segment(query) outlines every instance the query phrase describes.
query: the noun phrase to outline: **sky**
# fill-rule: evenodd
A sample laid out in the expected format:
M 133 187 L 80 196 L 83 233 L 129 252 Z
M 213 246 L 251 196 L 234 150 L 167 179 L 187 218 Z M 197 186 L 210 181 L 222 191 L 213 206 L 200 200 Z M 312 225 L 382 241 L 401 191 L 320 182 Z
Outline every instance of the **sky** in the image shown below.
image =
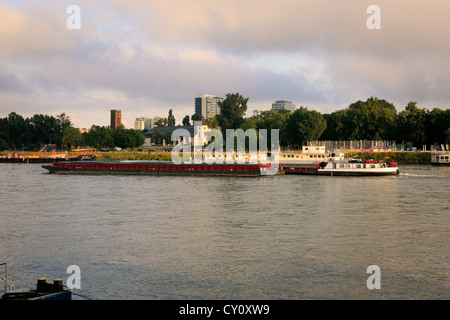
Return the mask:
M 76 127 L 88 128 L 94 125 L 110 125 L 110 109 L 120 109 L 125 127 L 132 128 L 137 117 L 167 117 L 169 109 L 173 109 L 177 123 L 181 123 L 183 116 L 194 114 L 194 99 L 197 94 L 208 93 L 224 98 L 227 93 L 238 93 L 249 98 L 247 116 L 251 116 L 254 110 L 268 110 L 276 100 L 288 100 L 299 106 L 326 113 L 344 109 L 354 102 L 374 96 L 392 102 L 400 112 L 411 101 L 416 101 L 419 107 L 449 109 L 450 95 L 450 2 L 439 0 L 339 0 L 125 0 L 24 0 L 0 0 L 0 118 L 14 112 L 28 118 L 36 114 L 58 115 L 64 112 Z M 67 21 L 74 23 L 73 11 L 66 12 L 70 5 L 76 5 L 80 10 L 79 29 L 69 28 Z M 379 17 L 367 10 L 370 5 L 378 5 Z M 380 29 L 368 29 L 367 21 L 379 23 Z

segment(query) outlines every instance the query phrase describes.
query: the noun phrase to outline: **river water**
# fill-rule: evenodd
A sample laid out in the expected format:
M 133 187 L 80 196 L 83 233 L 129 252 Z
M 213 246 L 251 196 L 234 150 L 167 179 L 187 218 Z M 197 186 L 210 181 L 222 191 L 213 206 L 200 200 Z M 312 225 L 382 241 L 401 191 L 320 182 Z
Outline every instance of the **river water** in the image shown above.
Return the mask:
M 74 289 L 75 293 L 95 299 L 282 299 L 293 300 L 316 299 L 450 299 L 450 293 L 450 214 L 450 168 L 409 165 L 400 166 L 400 175 L 392 177 L 336 177 L 291 175 L 263 177 L 109 176 L 75 176 L 51 175 L 38 164 L 0 164 L 0 262 L 8 262 L 8 281 L 18 287 L 34 287 L 37 278 L 45 277 L 51 281 L 56 278 L 68 279 L 67 268 L 72 265 L 80 266 L 81 289 Z M 380 289 L 368 289 L 366 281 L 372 275 L 366 271 L 371 264 L 379 267 Z

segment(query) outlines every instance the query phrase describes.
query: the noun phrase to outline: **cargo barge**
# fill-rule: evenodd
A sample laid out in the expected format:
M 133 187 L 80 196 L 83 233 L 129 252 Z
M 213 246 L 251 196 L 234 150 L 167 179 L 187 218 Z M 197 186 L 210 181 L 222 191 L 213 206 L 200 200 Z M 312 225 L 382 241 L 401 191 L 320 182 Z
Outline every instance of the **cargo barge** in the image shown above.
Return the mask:
M 42 167 L 51 173 L 62 174 L 115 174 L 138 175 L 194 175 L 217 176 L 258 176 L 270 174 L 270 164 L 266 165 L 262 164 L 194 164 L 178 164 L 167 161 L 65 161 L 63 162 L 54 162 L 50 164 L 43 165 Z

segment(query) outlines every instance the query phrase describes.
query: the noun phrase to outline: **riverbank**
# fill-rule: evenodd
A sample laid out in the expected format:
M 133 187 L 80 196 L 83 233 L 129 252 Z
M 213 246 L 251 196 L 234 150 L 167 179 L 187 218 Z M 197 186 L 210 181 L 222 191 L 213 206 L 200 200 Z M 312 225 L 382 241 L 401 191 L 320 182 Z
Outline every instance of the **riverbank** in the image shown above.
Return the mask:
M 347 158 L 356 157 L 363 160 L 373 159 L 374 160 L 386 160 L 386 157 L 390 157 L 389 161 L 401 164 L 430 164 L 431 160 L 431 152 L 429 151 L 422 152 L 400 151 L 394 152 L 359 152 L 347 153 L 345 154 Z M 101 152 L 96 154 L 98 160 L 109 160 L 113 161 L 130 160 L 144 160 L 167 161 L 171 161 L 171 152 L 158 151 L 154 152 L 137 151 L 135 152 L 123 152 L 112 151 L 108 152 Z M 36 153 L 26 152 L 17 152 L 20 156 L 24 157 L 32 155 Z M 69 152 L 68 157 L 75 157 L 80 154 Z M 52 155 L 51 153 L 42 153 L 41 156 L 48 157 Z M 8 152 L 1 152 L 0 156 L 7 156 Z
M 424 164 L 429 165 L 431 160 L 431 152 L 404 152 L 364 152 L 350 153 L 346 154 L 346 157 L 356 157 L 365 160 L 371 159 L 376 160 L 386 160 L 386 157 L 390 157 L 390 162 L 395 162 L 399 164 Z M 148 160 L 171 161 L 171 152 L 156 152 L 152 153 L 136 152 L 107 152 L 96 158 L 100 160 Z
M 166 161 L 171 161 L 171 152 L 150 152 L 152 153 L 144 152 L 105 152 L 97 156 L 97 160 L 108 160 L 112 161 L 131 160 L 145 160 Z
M 97 160 L 108 160 L 112 161 L 131 160 L 146 160 L 169 161 L 171 160 L 171 153 L 162 151 L 150 152 L 141 151 L 129 152 L 120 152 L 111 151 L 107 152 L 96 152 L 98 153 L 88 152 L 81 153 L 73 152 L 59 152 L 64 153 L 64 157 L 61 157 L 61 159 L 70 158 L 75 158 L 81 155 L 95 155 Z M 0 159 L 17 159 L 18 162 L 26 162 L 27 159 L 32 159 L 36 162 L 39 162 L 35 160 L 39 158 L 46 159 L 52 159 L 55 155 L 50 152 L 41 152 L 38 157 L 35 152 L 11 151 L 7 152 L 0 152 Z M 46 160 L 47 162 L 52 160 Z
M 395 162 L 399 164 L 424 164 L 429 165 L 431 161 L 431 152 L 429 151 L 422 152 L 400 151 L 394 151 L 392 152 L 359 152 L 346 154 L 346 156 L 351 157 L 355 157 L 363 160 L 367 160 L 371 159 L 380 161 L 381 160 L 386 160 L 387 157 L 390 157 L 389 162 Z

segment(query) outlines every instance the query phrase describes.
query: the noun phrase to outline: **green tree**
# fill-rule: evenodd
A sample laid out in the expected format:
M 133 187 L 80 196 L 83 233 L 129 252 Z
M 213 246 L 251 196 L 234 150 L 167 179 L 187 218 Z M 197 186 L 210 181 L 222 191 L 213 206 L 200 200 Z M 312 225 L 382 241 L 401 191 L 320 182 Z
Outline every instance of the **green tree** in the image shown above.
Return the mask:
M 253 117 L 256 121 L 256 127 L 258 130 L 263 129 L 267 129 L 268 140 L 269 138 L 271 142 L 271 129 L 278 129 L 279 133 L 280 145 L 287 145 L 289 141 L 288 142 L 288 137 L 286 131 L 286 125 L 288 121 L 292 114 L 287 110 L 280 110 L 283 112 L 278 112 L 274 110 L 267 110 L 265 111 L 255 111 Z
M 399 141 L 409 141 L 416 147 L 420 147 L 427 143 L 426 130 L 427 116 L 427 112 L 425 109 L 421 109 L 416 106 L 417 102 L 409 102 L 405 108 L 405 110 L 399 113 L 396 124 L 397 128 L 397 137 Z
M 394 105 L 384 100 L 379 100 L 378 98 L 370 97 L 366 102 L 359 101 L 350 105 L 348 109 L 346 110 L 348 119 L 352 126 L 352 131 L 350 135 L 347 139 L 350 140 L 361 140 L 365 139 L 370 140 L 383 140 L 387 139 L 392 135 L 395 123 L 396 110 Z
M 28 120 L 31 127 L 31 133 L 33 137 L 33 141 L 35 145 L 40 146 L 47 144 L 57 144 L 59 141 L 59 133 L 60 127 L 56 118 L 55 117 L 41 114 L 36 114 Z
M 11 112 L 8 116 L 7 123 L 7 127 L 9 139 L 9 146 L 15 150 L 22 147 L 24 141 L 22 133 L 25 125 L 25 121 L 23 117 L 14 112 Z
M 219 102 L 220 110 L 220 114 L 218 118 L 219 125 L 224 133 L 226 129 L 236 129 L 240 128 L 244 121 L 244 115 L 247 110 L 247 105 L 249 98 L 245 98 L 238 93 L 233 94 L 226 94 L 226 98 L 222 101 Z
M 187 115 L 183 118 L 182 122 L 183 126 L 190 126 L 190 119 L 189 115 Z
M 305 107 L 301 107 L 294 111 L 288 120 L 286 124 L 286 131 L 288 142 L 293 146 L 298 147 L 302 146 L 303 142 L 318 140 L 326 128 L 327 124 L 322 114 L 314 110 L 309 110 Z
M 395 130 L 397 114 L 396 108 L 393 104 L 381 99 L 372 97 L 364 101 L 358 101 L 351 104 L 348 108 L 324 115 L 327 125 L 327 127 L 320 139 L 323 140 L 387 140 L 392 139 L 395 134 Z
M 62 143 L 63 148 L 68 149 L 76 148 L 78 146 L 82 144 L 82 135 L 79 129 L 71 127 L 66 127 L 64 130 L 63 134 Z
M 66 113 L 62 113 L 56 117 L 56 125 L 55 132 L 56 140 L 56 144 L 61 148 L 63 144 L 64 131 L 68 128 L 72 127 L 72 124 L 70 120 L 70 117 L 65 114 Z
M 199 121 L 203 120 L 202 119 L 202 116 L 195 113 L 191 116 L 191 118 L 192 122 Z
M 9 149 L 9 140 L 10 142 L 9 129 L 8 118 L 4 117 L 6 118 L 0 118 L 0 149 Z
M 172 131 L 167 131 L 166 133 L 162 135 L 162 140 L 164 140 L 166 144 L 172 144 L 172 140 L 171 139 L 172 135 Z
M 445 131 L 444 142 L 445 144 L 449 144 L 450 146 L 450 127 Z
M 215 117 L 212 117 L 206 120 L 206 122 L 210 128 L 217 128 L 219 127 L 219 123 L 218 122 L 217 116 L 213 116 Z
M 114 141 L 113 132 L 112 128 L 103 126 L 92 125 L 88 133 L 85 133 L 82 135 L 84 139 L 84 144 L 88 146 L 98 148 L 96 149 L 105 148 L 114 148 Z
M 159 127 L 168 126 L 168 119 L 166 118 L 159 118 L 156 122 L 155 120 L 154 126 Z
M 161 132 L 159 130 L 155 130 L 151 138 L 151 141 L 156 145 L 162 145 L 162 140 L 163 140 Z
M 175 118 L 173 114 L 172 109 L 170 109 L 169 112 L 167 120 L 167 126 L 172 127 L 170 126 L 175 126 L 176 120 L 175 122 Z
M 257 120 L 255 118 L 251 117 L 247 118 L 245 118 L 243 124 L 242 122 L 241 128 L 245 131 L 249 129 L 252 129 L 257 130 Z
M 140 146 L 144 143 L 144 138 L 142 138 L 142 131 L 140 130 L 131 129 L 127 129 L 122 125 L 115 129 L 117 130 L 113 133 L 113 135 L 114 145 L 119 147 L 122 148 L 136 148 Z
M 438 108 L 434 108 L 434 109 L 427 113 L 426 133 L 426 137 L 427 145 L 435 144 L 435 143 L 439 144 L 446 143 L 447 132 L 450 128 L 450 109 L 442 110 Z

